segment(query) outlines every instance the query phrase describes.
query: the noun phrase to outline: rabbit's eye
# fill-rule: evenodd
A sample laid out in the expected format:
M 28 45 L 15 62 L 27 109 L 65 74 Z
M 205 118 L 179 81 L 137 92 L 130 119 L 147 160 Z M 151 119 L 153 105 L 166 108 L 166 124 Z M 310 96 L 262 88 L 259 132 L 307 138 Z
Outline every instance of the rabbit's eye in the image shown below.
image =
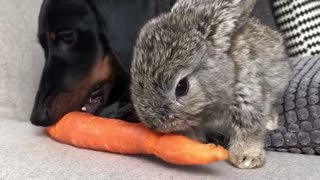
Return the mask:
M 183 96 L 187 94 L 189 90 L 189 83 L 187 79 L 188 78 L 183 78 L 185 79 L 180 80 L 176 87 L 175 94 L 178 97 Z

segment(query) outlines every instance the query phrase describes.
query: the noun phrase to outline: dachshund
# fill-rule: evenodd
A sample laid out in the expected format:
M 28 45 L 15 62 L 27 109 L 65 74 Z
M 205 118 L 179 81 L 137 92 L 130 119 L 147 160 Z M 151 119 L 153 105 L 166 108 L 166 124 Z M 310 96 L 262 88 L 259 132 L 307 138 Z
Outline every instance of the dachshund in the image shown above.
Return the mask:
M 38 21 L 38 39 L 40 44 L 43 49 L 45 57 L 45 61 L 31 116 L 31 124 L 38 126 L 49 126 L 53 124 L 60 118 L 69 112 L 74 111 L 82 111 L 101 116 L 119 118 L 125 119 L 133 116 L 120 112 L 131 112 L 126 109 L 131 108 L 129 101 L 128 93 L 130 78 L 130 66 L 132 59 L 132 52 L 140 29 L 150 19 L 170 10 L 176 0 L 44 0 L 41 7 Z

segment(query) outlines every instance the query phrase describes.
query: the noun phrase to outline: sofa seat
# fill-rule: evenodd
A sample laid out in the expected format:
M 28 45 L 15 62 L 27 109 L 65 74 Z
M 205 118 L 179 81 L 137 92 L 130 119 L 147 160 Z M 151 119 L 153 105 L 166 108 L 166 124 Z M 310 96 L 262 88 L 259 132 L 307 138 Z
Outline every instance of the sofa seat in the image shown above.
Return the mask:
M 133 180 L 172 179 L 176 180 L 199 179 L 208 179 L 212 180 L 216 179 L 253 180 L 262 179 L 273 180 L 282 179 L 299 180 L 304 179 L 313 180 L 320 180 L 320 156 L 303 155 L 286 153 L 268 152 L 267 158 L 267 162 L 263 168 L 251 170 L 242 170 L 234 168 L 226 162 L 221 162 L 215 163 L 205 166 L 177 166 L 167 164 L 156 158 L 149 156 L 128 156 L 75 148 L 71 146 L 59 143 L 51 139 L 44 134 L 42 128 L 31 126 L 28 122 L 16 121 L 12 120 L 0 120 L 0 180 L 38 179 L 42 180 L 54 180 L 58 179 L 79 180 L 93 179 L 95 180 L 120 179 Z

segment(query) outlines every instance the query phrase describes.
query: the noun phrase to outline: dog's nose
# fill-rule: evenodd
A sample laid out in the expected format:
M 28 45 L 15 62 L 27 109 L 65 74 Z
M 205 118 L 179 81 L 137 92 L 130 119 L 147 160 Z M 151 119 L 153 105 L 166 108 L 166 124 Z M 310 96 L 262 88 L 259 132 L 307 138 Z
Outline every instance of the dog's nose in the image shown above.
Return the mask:
M 31 122 L 33 125 L 40 126 L 44 126 L 44 127 L 52 125 L 54 122 L 53 123 L 49 116 L 49 113 L 47 108 L 41 108 L 41 110 L 34 110 L 34 112 L 32 114 L 31 118 Z

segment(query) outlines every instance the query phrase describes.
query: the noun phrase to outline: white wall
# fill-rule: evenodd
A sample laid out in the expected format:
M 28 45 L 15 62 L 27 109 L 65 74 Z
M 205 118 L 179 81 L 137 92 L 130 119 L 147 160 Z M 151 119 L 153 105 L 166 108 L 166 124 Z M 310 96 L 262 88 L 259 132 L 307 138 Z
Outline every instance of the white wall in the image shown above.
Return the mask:
M 40 46 L 37 43 L 36 33 L 37 31 L 37 21 L 41 3 L 41 0 L 0 0 L 0 119 L 11 119 L 28 121 L 33 103 L 34 98 L 39 81 L 42 65 L 43 67 L 43 53 Z

